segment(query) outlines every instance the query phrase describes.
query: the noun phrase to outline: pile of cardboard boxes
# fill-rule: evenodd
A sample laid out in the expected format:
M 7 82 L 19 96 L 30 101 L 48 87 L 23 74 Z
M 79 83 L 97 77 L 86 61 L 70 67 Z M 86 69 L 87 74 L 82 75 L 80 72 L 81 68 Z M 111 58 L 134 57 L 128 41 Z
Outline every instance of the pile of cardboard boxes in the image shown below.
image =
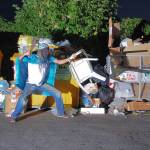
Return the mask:
M 134 94 L 134 96 L 130 98 L 130 97 L 126 98 L 127 101 L 124 107 L 127 111 L 146 110 L 150 110 L 150 60 L 150 42 L 145 42 L 140 38 L 137 39 L 133 41 L 132 39 L 126 38 L 120 42 L 120 45 L 116 46 L 115 44 L 114 46 L 114 41 L 120 38 L 121 34 L 120 33 L 120 25 L 118 22 L 117 24 L 112 22 L 112 18 L 110 16 L 109 21 L 109 35 L 108 46 L 110 51 L 112 74 L 112 78 L 115 78 L 118 82 L 118 80 L 123 83 L 128 83 L 132 86 L 132 90 Z
M 118 53 L 116 57 L 115 55 L 116 62 L 117 61 L 120 59 L 123 61 L 115 68 L 116 70 L 116 77 L 121 81 L 131 83 L 134 94 L 134 101 L 129 102 L 125 105 L 125 109 L 128 111 L 145 110 L 150 110 L 150 102 L 141 101 L 144 99 L 150 100 L 150 60 L 150 43 L 141 43 L 132 41 L 132 39 L 126 39 L 126 45 L 122 52 Z M 133 100 L 132 98 L 129 100 Z

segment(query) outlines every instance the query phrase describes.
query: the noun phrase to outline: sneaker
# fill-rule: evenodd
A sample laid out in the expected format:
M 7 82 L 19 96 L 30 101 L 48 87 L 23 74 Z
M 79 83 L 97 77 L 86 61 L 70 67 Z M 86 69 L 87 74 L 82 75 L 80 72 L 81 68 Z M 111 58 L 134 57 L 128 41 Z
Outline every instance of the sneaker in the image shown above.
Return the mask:
M 68 118 L 68 116 L 66 114 L 62 115 L 58 115 L 56 107 L 55 109 L 54 107 L 51 111 L 52 114 L 57 117 L 64 118 Z
M 56 115 L 57 117 L 64 118 L 70 118 L 66 115 Z
M 10 123 L 15 123 L 16 121 L 16 119 L 10 116 L 9 115 L 8 119 Z

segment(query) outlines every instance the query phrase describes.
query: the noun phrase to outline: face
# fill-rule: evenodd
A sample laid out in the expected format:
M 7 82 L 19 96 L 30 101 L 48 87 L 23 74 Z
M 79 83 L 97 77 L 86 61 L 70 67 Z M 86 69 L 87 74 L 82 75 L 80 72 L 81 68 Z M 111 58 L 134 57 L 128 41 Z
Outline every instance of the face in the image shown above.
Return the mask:
M 49 48 L 45 48 L 43 49 L 38 51 L 38 55 L 42 58 L 43 58 L 43 59 L 48 57 L 49 55 Z
M 27 45 L 18 45 L 18 51 L 21 53 L 25 53 L 28 49 Z

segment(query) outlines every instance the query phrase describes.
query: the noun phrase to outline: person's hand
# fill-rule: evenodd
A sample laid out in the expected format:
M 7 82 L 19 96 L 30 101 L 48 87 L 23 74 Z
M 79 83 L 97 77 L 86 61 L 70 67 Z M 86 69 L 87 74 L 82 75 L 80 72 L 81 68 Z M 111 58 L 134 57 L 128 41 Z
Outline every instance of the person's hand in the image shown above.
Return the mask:
M 78 56 L 76 54 L 72 54 L 71 57 L 71 59 L 74 59 Z
M 29 50 L 25 52 L 24 55 L 25 56 L 29 56 L 30 54 L 30 50 Z
M 29 56 L 30 54 L 30 50 L 28 50 L 24 53 L 23 54 L 23 55 L 19 57 L 20 61 L 24 56 Z
M 75 59 L 78 55 L 82 53 L 82 51 L 80 50 L 70 56 L 69 58 L 70 60 Z
M 76 58 L 77 56 L 75 53 L 73 54 L 69 57 L 69 60 L 72 60 Z

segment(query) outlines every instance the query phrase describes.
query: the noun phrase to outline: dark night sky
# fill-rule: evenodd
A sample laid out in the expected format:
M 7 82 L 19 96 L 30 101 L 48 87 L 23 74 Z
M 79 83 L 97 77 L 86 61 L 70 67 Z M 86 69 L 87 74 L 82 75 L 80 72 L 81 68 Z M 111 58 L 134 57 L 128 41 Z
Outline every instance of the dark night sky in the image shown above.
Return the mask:
M 118 0 L 119 2 L 119 4 L 118 15 L 122 17 L 129 17 L 133 18 L 135 17 L 142 18 L 146 20 L 150 21 L 150 0 Z
M 6 19 L 9 20 L 13 20 L 13 19 L 15 15 L 15 10 L 12 6 L 13 4 L 17 4 L 17 5 L 21 6 L 21 0 L 0 0 L 0 16 L 2 16 Z
M 146 20 L 150 20 L 150 0 L 117 0 L 119 1 L 119 5 L 118 14 L 120 17 L 138 17 L 142 18 Z M 15 13 L 13 7 L 12 9 L 12 4 L 16 4 L 21 5 L 21 0 L 0 0 L 0 16 L 2 16 L 6 19 L 9 20 L 13 20 Z

